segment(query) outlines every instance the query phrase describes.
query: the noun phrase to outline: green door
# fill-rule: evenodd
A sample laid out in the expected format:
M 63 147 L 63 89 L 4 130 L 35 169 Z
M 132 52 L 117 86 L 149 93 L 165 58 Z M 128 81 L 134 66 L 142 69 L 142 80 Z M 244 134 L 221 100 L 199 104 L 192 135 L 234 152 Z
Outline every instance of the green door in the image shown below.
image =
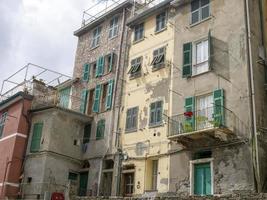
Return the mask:
M 88 176 L 88 172 L 81 172 L 80 175 L 80 182 L 79 187 L 80 185 L 79 190 L 79 196 L 86 196 L 87 192 L 87 188 Z
M 204 163 L 200 164 L 195 164 L 194 167 L 194 194 L 197 195 L 211 195 L 211 172 L 210 163 Z

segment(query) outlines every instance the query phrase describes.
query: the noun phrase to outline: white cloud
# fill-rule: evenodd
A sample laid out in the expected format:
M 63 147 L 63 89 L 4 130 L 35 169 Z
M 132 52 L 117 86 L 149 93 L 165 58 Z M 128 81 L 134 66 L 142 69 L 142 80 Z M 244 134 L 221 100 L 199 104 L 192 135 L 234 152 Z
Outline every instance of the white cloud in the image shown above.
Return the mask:
M 41 65 L 57 71 L 71 75 L 74 63 L 74 59 L 77 42 L 77 38 L 73 36 L 73 32 L 80 27 L 82 20 L 82 12 L 92 4 L 92 1 L 84 0 L 2 0 L 0 7 L 0 25 L 1 29 L 0 48 L 0 80 L 2 84 L 3 79 L 10 75 L 29 62 Z

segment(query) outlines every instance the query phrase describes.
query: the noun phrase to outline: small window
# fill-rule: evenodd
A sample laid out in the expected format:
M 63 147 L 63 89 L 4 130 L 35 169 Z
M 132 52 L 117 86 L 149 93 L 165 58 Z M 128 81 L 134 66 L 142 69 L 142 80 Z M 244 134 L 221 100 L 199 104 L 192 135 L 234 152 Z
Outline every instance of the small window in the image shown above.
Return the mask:
M 111 53 L 107 55 L 106 55 L 104 59 L 105 59 L 104 64 L 105 66 L 104 69 L 105 67 L 104 72 L 106 74 L 112 72 L 115 62 L 115 53 L 111 52 L 113 53 Z
M 129 73 L 131 77 L 136 77 L 141 75 L 141 69 L 142 61 L 142 57 L 140 57 L 133 59 L 131 62 L 131 67 L 128 73 L 128 75 Z
M 156 16 L 156 32 L 163 30 L 166 26 L 166 12 L 164 12 Z
M 91 44 L 91 48 L 97 47 L 99 45 L 100 41 L 100 39 L 101 27 L 96 27 L 98 28 L 94 29 L 93 34 L 92 43 Z
M 161 124 L 162 122 L 162 112 L 163 102 L 161 101 L 156 101 L 158 102 L 151 103 L 150 106 L 150 124 L 151 126 Z
M 91 124 L 87 124 L 89 125 L 85 125 L 84 130 L 83 140 L 83 144 L 85 144 L 89 142 L 90 141 L 91 131 Z
M 96 139 L 96 140 L 103 139 L 104 138 L 105 126 L 105 120 L 103 119 L 104 120 L 99 120 L 97 124 Z
M 203 20 L 209 17 L 210 15 L 210 1 L 208 0 L 195 0 L 191 2 L 191 23 L 194 24 Z
M 153 67 L 154 68 L 160 68 L 165 61 L 165 47 L 161 47 L 163 48 L 160 48 L 156 50 L 154 50 L 153 55 L 153 60 L 152 60 L 151 64 Z
M 193 64 L 192 75 L 195 75 L 203 73 L 209 70 L 209 43 L 208 39 L 207 39 L 200 41 L 193 44 Z
M 107 99 L 106 101 L 108 94 L 107 95 L 108 91 L 108 83 L 106 83 L 102 85 L 102 90 L 103 88 L 102 92 L 101 105 L 101 109 L 100 107 L 101 112 L 104 112 L 106 109 L 106 105 L 105 107 L 106 103 Z
M 138 41 L 142 39 L 143 39 L 144 35 L 144 23 L 142 23 L 140 24 L 135 26 L 134 29 L 134 41 Z
M 4 129 L 5 124 L 7 117 L 7 112 L 4 112 L 0 117 L 0 139 L 2 137 Z
M 41 139 L 42 135 L 43 123 L 35 123 L 33 126 L 33 133 L 31 142 L 30 151 L 31 152 L 35 152 L 39 151 L 40 147 Z
M 118 17 L 117 16 L 113 17 L 110 21 L 109 34 L 109 38 L 113 38 L 117 36 L 118 34 Z
M 131 130 L 136 130 L 137 128 L 138 112 L 138 107 L 133 107 L 135 108 L 131 108 L 127 110 L 126 123 L 126 130 L 130 131 Z
M 75 181 L 79 180 L 78 179 L 78 174 L 77 173 L 69 172 L 68 176 L 68 180 Z

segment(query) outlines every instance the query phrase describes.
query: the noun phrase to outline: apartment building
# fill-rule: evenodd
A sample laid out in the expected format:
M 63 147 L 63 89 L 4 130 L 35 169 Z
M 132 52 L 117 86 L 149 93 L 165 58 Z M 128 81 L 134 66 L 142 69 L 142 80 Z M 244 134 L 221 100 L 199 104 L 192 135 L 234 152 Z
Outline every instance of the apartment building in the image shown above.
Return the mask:
M 168 126 L 163 117 L 169 115 L 170 106 L 169 90 L 171 82 L 171 73 L 174 45 L 173 16 L 170 9 L 170 1 L 168 0 L 160 3 L 155 6 L 147 5 L 139 7 L 133 16 L 128 20 L 127 25 L 130 29 L 129 36 L 130 40 L 128 60 L 124 77 L 123 94 L 120 125 L 122 151 L 124 158 L 121 168 L 121 195 L 126 196 L 138 195 L 149 196 L 159 193 L 166 193 L 169 189 L 169 155 L 168 151 L 169 141 L 167 137 Z
M 174 43 L 175 49 L 173 57 L 174 66 L 172 71 L 171 98 L 172 106 L 170 118 L 168 119 L 169 129 L 168 137 L 171 142 L 170 149 L 172 153 L 170 157 L 170 174 L 169 191 L 182 194 L 201 195 L 209 195 L 233 193 L 235 191 L 261 191 L 266 190 L 266 151 L 266 122 L 267 97 L 264 89 L 266 64 L 263 54 L 263 40 L 260 11 L 260 1 L 226 0 L 198 0 L 190 1 L 176 0 L 171 3 L 175 9 L 176 14 L 174 18 Z
M 1 154 L 0 161 L 0 198 L 8 197 L 10 199 L 14 199 L 18 197 L 22 171 L 22 166 L 24 158 L 26 148 L 27 144 L 29 124 L 29 119 L 27 113 L 29 111 L 33 97 L 25 92 L 20 92 L 6 98 L 1 98 L 0 105 L 0 150 Z
M 23 179 L 21 183 L 21 197 L 25 199 L 51 199 L 53 196 L 59 198 L 64 197 L 71 197 L 75 195 L 83 194 L 86 189 L 84 186 L 84 177 L 87 172 L 88 164 L 82 160 L 82 142 L 83 135 L 88 133 L 88 129 L 91 125 L 91 118 L 81 112 L 82 108 L 75 107 L 78 103 L 82 105 L 84 103 L 83 100 L 72 95 L 72 87 L 79 79 L 75 79 L 64 82 L 56 87 L 49 87 L 42 81 L 33 80 L 33 89 L 34 99 L 29 114 L 31 122 L 31 126 L 29 132 L 29 137 L 23 173 Z
M 91 127 L 88 127 L 89 132 L 84 135 L 83 144 L 84 150 L 82 155 L 82 159 L 88 161 L 88 169 L 87 173 L 84 177 L 84 187 L 87 188 L 80 196 L 117 195 L 119 182 L 118 177 L 118 165 L 120 165 L 120 154 L 117 150 L 119 136 L 117 124 L 118 124 L 120 102 L 122 94 L 123 77 L 126 54 L 127 29 L 125 25 L 127 20 L 131 13 L 132 1 L 122 1 L 121 3 L 116 2 L 114 6 L 110 5 L 109 9 L 99 10 L 98 14 L 92 16 L 85 20 L 81 28 L 74 32 L 74 35 L 78 37 L 78 43 L 77 47 L 73 77 L 81 80 L 75 86 L 73 92 L 74 96 L 80 96 L 85 102 L 81 105 L 83 114 L 92 117 Z M 86 11 L 85 15 L 88 15 Z

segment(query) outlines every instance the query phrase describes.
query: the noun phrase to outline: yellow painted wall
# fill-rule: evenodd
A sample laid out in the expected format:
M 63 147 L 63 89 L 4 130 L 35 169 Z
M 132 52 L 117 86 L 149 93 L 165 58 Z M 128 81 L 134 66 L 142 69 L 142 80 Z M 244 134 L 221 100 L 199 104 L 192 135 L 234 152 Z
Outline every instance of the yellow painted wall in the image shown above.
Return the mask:
M 170 73 L 172 62 L 174 45 L 173 47 L 173 29 L 169 23 L 167 23 L 167 28 L 163 31 L 155 34 L 156 15 L 148 18 L 144 21 L 144 40 L 140 41 L 136 43 L 132 43 L 129 52 L 129 61 L 127 71 L 129 71 L 131 60 L 140 56 L 143 56 L 142 68 L 142 76 L 135 79 L 130 79 L 129 74 L 125 73 L 124 82 L 123 109 L 120 122 L 120 127 L 122 131 L 122 136 L 121 140 L 123 151 L 128 154 L 129 159 L 122 164 L 135 164 L 135 194 L 142 194 L 146 190 L 151 190 L 151 159 L 158 159 L 158 192 L 168 192 L 169 168 L 169 156 L 165 154 L 168 152 L 169 144 L 167 137 L 167 132 L 168 130 L 167 123 L 164 122 L 162 126 L 151 128 L 149 125 L 149 121 L 150 103 L 160 100 L 163 100 L 163 113 L 169 117 L 170 95 L 169 97 L 170 79 Z M 126 113 L 128 108 L 136 107 L 139 106 L 138 117 L 138 127 L 137 132 L 125 133 L 126 121 Z M 164 68 L 153 72 L 151 64 L 153 57 L 153 51 L 166 45 L 166 64 Z M 142 145 L 142 153 L 138 152 L 138 142 Z M 167 119 L 163 117 L 163 122 Z M 133 42 L 133 33 L 132 35 L 132 40 Z

